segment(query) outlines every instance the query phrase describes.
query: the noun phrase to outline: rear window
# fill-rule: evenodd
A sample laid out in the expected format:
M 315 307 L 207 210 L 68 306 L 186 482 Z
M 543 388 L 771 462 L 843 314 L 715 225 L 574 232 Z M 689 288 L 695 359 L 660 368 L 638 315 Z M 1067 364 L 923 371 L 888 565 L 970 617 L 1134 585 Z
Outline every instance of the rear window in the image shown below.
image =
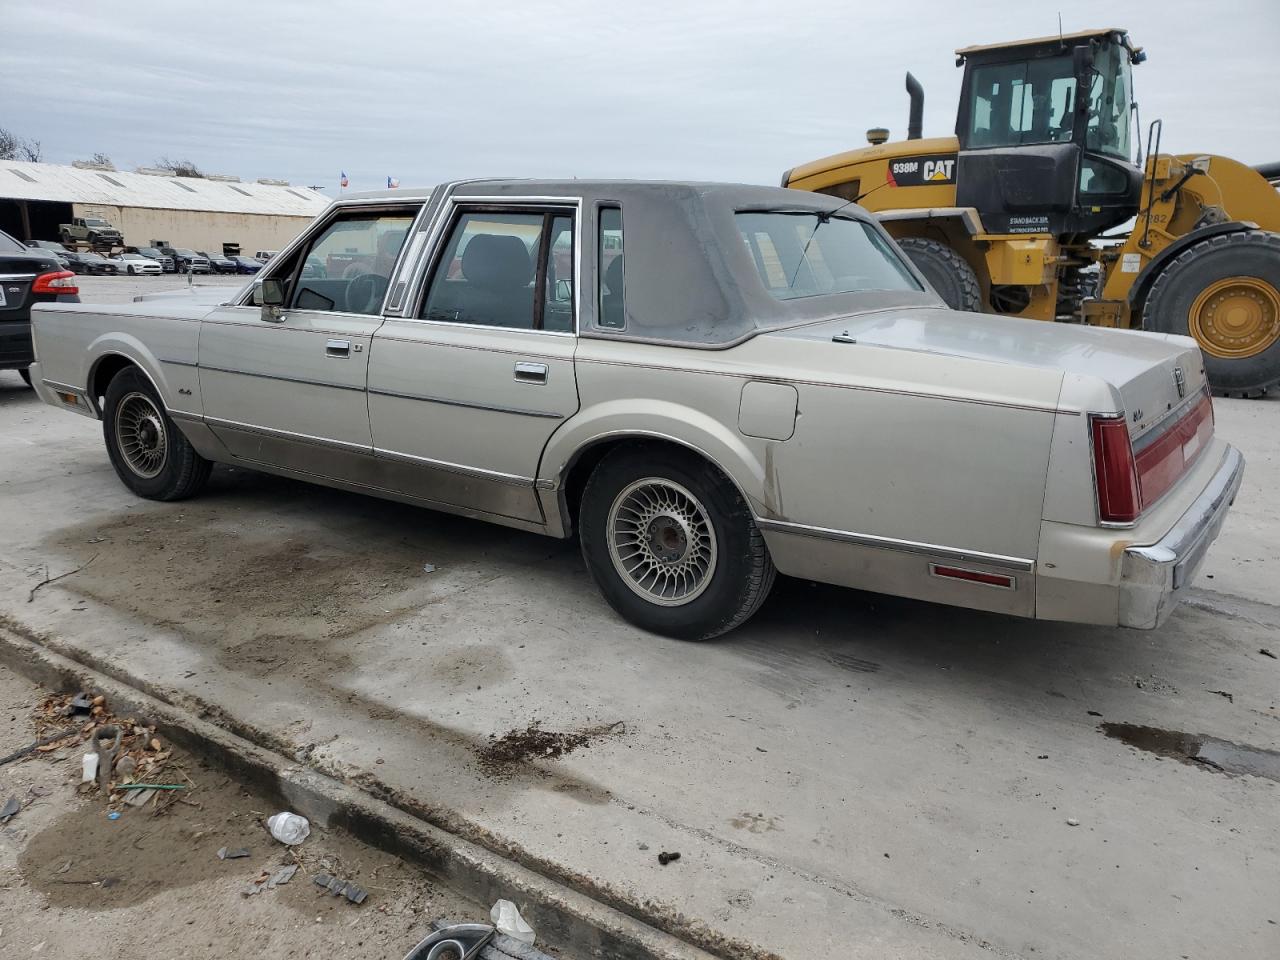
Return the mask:
M 815 212 L 803 211 L 737 212 L 735 218 L 742 239 L 748 249 L 763 284 L 775 298 L 785 300 L 816 296 L 873 291 L 919 291 L 923 289 L 905 264 L 900 254 L 871 226 L 858 219 L 837 216 L 824 218 Z
M 17 252 L 26 252 L 29 250 L 15 239 L 4 232 L 0 231 L 0 252 L 14 253 Z

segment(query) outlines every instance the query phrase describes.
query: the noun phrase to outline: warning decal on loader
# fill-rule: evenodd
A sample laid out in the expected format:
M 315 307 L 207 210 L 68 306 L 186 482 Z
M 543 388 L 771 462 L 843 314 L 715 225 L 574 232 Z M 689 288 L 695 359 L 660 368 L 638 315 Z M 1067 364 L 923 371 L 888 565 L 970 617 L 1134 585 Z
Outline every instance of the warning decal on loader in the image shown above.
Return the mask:
M 957 154 L 896 158 L 889 161 L 887 171 L 887 181 L 890 185 L 903 187 L 942 184 L 955 184 Z

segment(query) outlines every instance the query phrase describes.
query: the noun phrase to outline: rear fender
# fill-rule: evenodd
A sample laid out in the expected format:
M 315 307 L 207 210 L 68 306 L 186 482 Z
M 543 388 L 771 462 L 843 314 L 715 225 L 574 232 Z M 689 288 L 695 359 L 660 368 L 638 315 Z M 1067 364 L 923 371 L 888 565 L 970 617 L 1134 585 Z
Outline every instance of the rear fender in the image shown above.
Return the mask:
M 165 375 L 163 366 L 151 351 L 137 337 L 124 333 L 114 332 L 100 336 L 89 343 L 86 352 L 86 375 L 84 381 L 85 389 L 97 415 L 101 420 L 102 412 L 98 405 L 97 391 L 91 388 L 102 366 L 112 358 L 123 358 L 139 369 L 156 390 L 167 408 L 181 407 L 176 388 Z

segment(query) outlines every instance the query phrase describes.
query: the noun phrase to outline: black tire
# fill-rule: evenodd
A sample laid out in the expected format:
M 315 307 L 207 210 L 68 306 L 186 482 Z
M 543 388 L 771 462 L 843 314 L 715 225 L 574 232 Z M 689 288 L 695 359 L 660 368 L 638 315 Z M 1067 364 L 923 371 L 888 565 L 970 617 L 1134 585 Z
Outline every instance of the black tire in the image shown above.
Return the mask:
M 71 244 L 71 239 L 70 234 L 64 231 L 60 233 L 60 241 L 63 246 L 69 247 Z
M 943 242 L 927 238 L 909 237 L 898 240 L 899 245 L 949 307 L 953 309 L 972 312 L 983 312 L 983 306 L 980 283 L 974 270 L 959 254 Z
M 148 499 L 171 501 L 189 498 L 199 492 L 210 475 L 212 464 L 198 454 L 183 434 L 177 429 L 149 380 L 136 367 L 127 367 L 115 375 L 108 386 L 105 397 L 103 422 L 104 438 L 111 462 L 122 482 L 137 495 Z M 126 454 L 121 445 L 121 432 L 132 429 L 136 436 L 144 431 L 122 425 L 122 418 L 131 419 L 130 414 L 140 409 L 147 413 L 143 427 L 158 434 L 163 439 L 163 452 L 156 457 L 153 467 L 143 468 L 137 464 L 137 455 Z
M 594 470 L 584 490 L 579 517 L 581 550 L 591 575 L 610 606 L 629 622 L 651 632 L 686 640 L 707 640 L 734 629 L 753 615 L 766 598 L 777 575 L 762 536 L 736 488 L 713 467 L 695 455 L 656 445 L 646 444 L 619 448 L 604 457 Z M 692 495 L 711 533 L 710 560 L 703 575 L 692 580 L 702 584 L 691 598 L 666 606 L 634 586 L 615 560 L 610 545 L 610 518 L 616 504 L 632 486 L 647 479 L 675 485 Z M 648 529 L 667 519 L 656 515 Z
M 32 387 L 32 381 L 30 369 L 25 367 L 19 369 L 19 375 L 28 387 Z
M 1280 337 L 1251 356 L 1235 357 L 1214 355 L 1211 344 L 1205 343 L 1192 328 L 1191 312 L 1201 294 L 1217 282 L 1237 277 L 1249 279 L 1270 287 L 1271 304 L 1260 308 L 1271 313 L 1275 322 L 1280 323 L 1275 315 L 1280 293 L 1280 234 L 1258 230 L 1248 230 L 1210 237 L 1193 244 L 1164 267 L 1153 282 L 1142 309 L 1142 325 L 1144 329 L 1195 337 L 1202 345 L 1206 375 L 1213 390 L 1221 394 L 1259 398 L 1270 388 L 1280 384 Z M 1267 294 L 1259 294 L 1259 303 L 1269 300 Z

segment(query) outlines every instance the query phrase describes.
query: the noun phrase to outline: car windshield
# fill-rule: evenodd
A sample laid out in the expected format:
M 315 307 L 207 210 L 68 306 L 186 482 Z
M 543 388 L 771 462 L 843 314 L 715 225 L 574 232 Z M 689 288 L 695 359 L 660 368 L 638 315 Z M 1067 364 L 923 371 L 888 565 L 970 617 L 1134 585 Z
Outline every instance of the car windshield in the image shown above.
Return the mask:
M 183 249 L 179 248 L 174 251 L 177 255 L 185 257 L 190 257 L 196 255 L 194 251 L 187 249 Z
M 923 289 L 899 255 L 872 226 L 858 219 L 820 214 L 812 211 L 737 212 L 736 221 L 741 237 L 748 249 L 763 284 L 773 296 L 780 300 L 835 294 L 875 291 L 919 291 Z

